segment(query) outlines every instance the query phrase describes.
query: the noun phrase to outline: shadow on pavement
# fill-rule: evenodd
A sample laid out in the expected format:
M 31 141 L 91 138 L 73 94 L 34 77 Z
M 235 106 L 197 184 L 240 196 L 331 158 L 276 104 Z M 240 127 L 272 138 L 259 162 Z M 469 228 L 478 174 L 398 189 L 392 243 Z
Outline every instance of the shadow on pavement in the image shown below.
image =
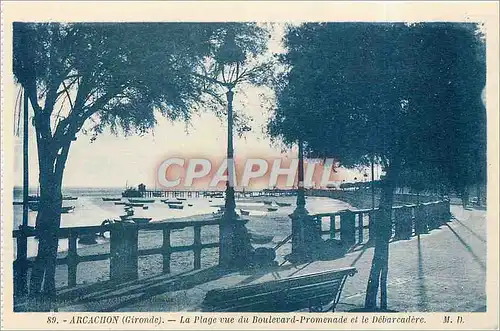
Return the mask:
M 467 250 L 472 256 L 474 259 L 480 266 L 483 270 L 486 270 L 486 266 L 472 249 L 462 238 L 456 231 L 447 224 L 445 224 L 450 230 L 457 238 L 460 242 Z
M 419 294 L 418 299 L 418 303 L 417 303 L 419 311 L 426 311 L 428 307 L 428 303 L 427 292 L 424 279 L 423 264 L 422 254 L 421 241 L 420 234 L 417 238 L 418 256 L 418 290 Z
M 73 305 L 88 305 L 95 307 L 91 311 L 111 312 L 126 307 L 132 306 L 136 303 L 149 299 L 160 294 L 192 288 L 192 287 L 218 279 L 232 272 L 229 270 L 220 268 L 219 266 L 188 272 L 175 275 L 163 275 L 115 285 L 109 282 L 105 282 L 66 292 L 58 296 L 58 307 Z
M 463 227 L 476 237 L 476 238 L 485 243 L 486 243 L 486 240 L 482 237 L 479 235 L 469 227 L 461 221 L 454 216 L 451 218 L 454 220 Z

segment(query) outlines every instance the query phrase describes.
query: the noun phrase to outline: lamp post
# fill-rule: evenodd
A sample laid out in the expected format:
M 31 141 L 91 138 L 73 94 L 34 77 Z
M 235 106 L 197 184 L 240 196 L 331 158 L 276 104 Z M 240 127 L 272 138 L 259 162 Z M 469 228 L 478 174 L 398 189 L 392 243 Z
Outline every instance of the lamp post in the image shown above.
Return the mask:
M 227 118 L 228 123 L 227 132 L 227 167 L 228 179 L 226 183 L 225 207 L 224 211 L 224 215 L 226 219 L 237 217 L 235 210 L 234 180 L 234 158 L 233 135 L 233 105 L 232 107 L 234 93 L 232 90 L 232 86 L 228 86 L 228 91 L 226 92 L 227 104 Z
M 227 89 L 226 93 L 227 103 L 227 118 L 228 122 L 227 135 L 227 169 L 228 179 L 226 183 L 225 205 L 224 212 L 221 223 L 219 227 L 219 238 L 220 242 L 219 253 L 219 264 L 223 267 L 231 269 L 244 267 L 248 264 L 250 255 L 253 250 L 248 232 L 245 226 L 246 221 L 240 219 L 235 210 L 235 193 L 234 182 L 235 174 L 233 138 L 233 102 L 234 92 L 233 90 L 242 77 L 240 69 L 245 60 L 245 54 L 235 43 L 234 34 L 228 33 L 217 55 L 220 79 L 218 83 Z
M 298 160 L 299 158 L 298 167 L 298 182 L 297 203 L 296 201 L 297 205 L 296 211 L 304 214 L 308 214 L 308 212 L 306 208 L 305 207 L 305 200 L 304 177 L 304 170 L 303 147 L 303 142 L 300 138 L 298 144 Z
M 372 206 L 372 210 L 376 209 L 375 208 L 375 195 L 374 170 L 374 157 L 372 153 L 371 158 L 371 190 Z
M 288 259 L 291 263 L 300 263 L 310 261 L 313 257 L 316 250 L 320 248 L 318 245 L 321 241 L 320 232 L 314 219 L 310 217 L 308 211 L 305 206 L 304 169 L 303 144 L 303 140 L 299 138 L 298 145 L 298 157 L 299 161 L 298 166 L 298 188 L 297 193 L 296 208 L 290 216 L 292 220 L 292 251 Z

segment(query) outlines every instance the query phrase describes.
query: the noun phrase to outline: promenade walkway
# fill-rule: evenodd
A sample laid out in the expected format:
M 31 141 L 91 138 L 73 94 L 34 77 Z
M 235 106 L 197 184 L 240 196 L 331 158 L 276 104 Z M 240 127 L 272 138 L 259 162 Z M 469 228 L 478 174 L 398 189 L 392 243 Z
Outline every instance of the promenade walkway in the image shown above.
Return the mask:
M 486 211 L 473 209 L 467 211 L 458 206 L 452 206 L 451 210 L 454 218 L 451 222 L 429 233 L 407 240 L 392 242 L 390 248 L 390 261 L 388 281 L 388 301 L 389 309 L 400 311 L 412 311 L 430 312 L 445 311 L 470 312 L 486 310 Z M 298 266 L 284 266 L 278 269 L 228 273 L 216 267 L 174 275 L 162 275 L 114 286 L 104 283 L 80 287 L 68 292 L 63 292 L 61 297 L 69 300 L 59 304 L 59 311 L 197 311 L 207 291 L 211 289 L 258 282 L 295 275 L 348 266 L 355 266 L 359 273 L 347 280 L 337 311 L 349 311 L 363 306 L 366 286 L 373 254 L 373 247 L 359 246 L 342 258 L 331 261 L 319 261 Z

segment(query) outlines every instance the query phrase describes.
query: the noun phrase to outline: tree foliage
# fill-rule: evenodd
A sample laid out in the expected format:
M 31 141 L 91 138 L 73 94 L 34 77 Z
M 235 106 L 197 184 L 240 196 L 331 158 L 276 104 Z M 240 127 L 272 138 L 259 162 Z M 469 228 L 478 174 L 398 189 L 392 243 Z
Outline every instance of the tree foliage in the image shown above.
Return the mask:
M 219 111 L 224 102 L 220 95 L 220 87 L 207 78 L 211 72 L 207 64 L 214 62 L 224 41 L 229 34 L 243 57 L 253 59 L 265 50 L 268 36 L 265 29 L 253 23 L 13 23 L 13 71 L 16 79 L 28 96 L 33 109 L 39 162 L 40 204 L 36 222 L 39 240 L 38 252 L 31 278 L 31 291 L 35 294 L 39 292 L 45 274 L 44 290 L 49 293 L 55 293 L 54 275 L 62 199 L 61 192 L 62 179 L 71 144 L 86 122 L 90 123 L 91 129 L 96 136 L 108 125 L 115 132 L 120 128 L 126 133 L 143 133 L 155 126 L 158 113 L 172 120 L 189 120 L 193 110 L 204 108 Z
M 208 101 L 219 100 L 213 86 L 195 74 L 205 74 L 202 69 L 205 61 L 215 55 L 228 29 L 234 30 L 236 42 L 246 55 L 254 56 L 265 49 L 265 31 L 254 24 L 227 23 L 215 24 L 181 23 L 131 23 L 61 24 L 57 23 L 37 24 L 16 23 L 14 27 L 14 74 L 21 84 L 37 91 L 29 97 L 35 108 L 57 113 L 58 109 L 52 109 L 58 101 L 64 101 L 70 109 L 68 114 L 51 114 L 64 117 L 64 121 L 58 123 L 60 134 L 77 132 L 90 115 L 98 125 L 93 126 L 98 133 L 108 124 L 114 129 L 121 127 L 126 132 L 136 131 L 143 132 L 155 125 L 155 110 L 172 119 L 189 119 L 191 110 L 195 107 L 206 107 L 215 106 Z M 68 123 L 74 123 L 70 129 Z
M 309 23 L 289 28 L 285 37 L 286 53 L 280 61 L 289 68 L 278 86 L 276 111 L 267 128 L 272 137 L 280 137 L 290 145 L 300 139 L 305 141 L 308 155 L 336 158 L 343 166 L 351 167 L 367 164 L 372 156 L 380 160 L 387 174 L 384 179 L 379 213 L 375 223 L 375 251 L 367 289 L 365 305 L 370 310 L 375 309 L 377 292 L 380 284 L 381 308 L 387 309 L 387 278 L 393 192 L 396 185 L 409 185 L 421 190 L 435 183 L 449 183 L 458 190 L 475 181 L 483 180 L 486 166 L 485 110 L 481 96 L 485 83 L 484 43 L 475 24 L 441 23 L 421 24 L 387 23 Z
M 345 166 L 367 164 L 369 155 L 376 155 L 386 167 L 392 158 L 398 157 L 405 168 L 432 172 L 456 184 L 461 181 L 474 181 L 479 169 L 485 166 L 485 110 L 481 97 L 485 82 L 484 44 L 474 24 L 425 24 L 312 23 L 289 28 L 285 40 L 287 52 L 281 59 L 288 69 L 278 93 L 276 110 L 268 128 L 271 135 L 280 137 L 289 144 L 295 142 L 298 137 L 304 137 L 310 154 L 334 156 Z

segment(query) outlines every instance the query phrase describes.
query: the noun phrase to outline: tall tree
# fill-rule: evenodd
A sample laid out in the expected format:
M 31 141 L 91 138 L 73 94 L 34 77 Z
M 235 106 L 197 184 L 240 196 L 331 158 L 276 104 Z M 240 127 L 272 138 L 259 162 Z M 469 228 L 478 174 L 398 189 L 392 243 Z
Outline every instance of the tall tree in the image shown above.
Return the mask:
M 37 295 L 43 293 L 52 295 L 56 292 L 54 280 L 62 198 L 61 192 L 64 169 L 72 142 L 85 124 L 91 122 L 93 133 L 98 134 L 108 125 L 115 131 L 120 127 L 127 133 L 143 133 L 154 126 L 157 112 L 173 120 L 181 119 L 189 120 L 191 112 L 198 108 L 216 108 L 223 103 L 218 88 L 202 77 L 206 74 L 206 64 L 215 55 L 229 27 L 233 32 L 237 43 L 248 53 L 255 55 L 265 49 L 266 34 L 264 29 L 253 23 L 130 23 L 108 24 L 56 23 L 13 23 L 13 69 L 16 80 L 24 89 L 34 110 L 34 122 L 38 154 L 40 193 L 40 206 L 36 221 L 36 228 L 39 240 L 38 253 L 31 275 L 30 294 Z
M 380 287 L 380 309 L 387 310 L 387 283 L 389 248 L 389 240 L 392 235 L 391 215 L 394 189 L 400 181 L 402 172 L 434 173 L 437 181 L 459 183 L 458 177 L 472 181 L 472 176 L 466 174 L 470 163 L 476 161 L 469 146 L 484 150 L 484 107 L 481 100 L 481 92 L 485 83 L 484 46 L 474 24 L 429 24 L 309 23 L 289 28 L 284 39 L 287 53 L 280 60 L 289 68 L 277 90 L 277 107 L 268 127 L 270 135 L 281 137 L 285 142 L 293 143 L 299 138 L 305 139 L 309 155 L 334 157 L 347 167 L 367 164 L 372 156 L 380 160 L 386 173 L 383 183 L 380 204 L 375 223 L 375 248 L 365 300 L 366 310 L 375 311 L 377 295 Z M 465 139 L 464 132 L 469 132 L 469 139 Z

